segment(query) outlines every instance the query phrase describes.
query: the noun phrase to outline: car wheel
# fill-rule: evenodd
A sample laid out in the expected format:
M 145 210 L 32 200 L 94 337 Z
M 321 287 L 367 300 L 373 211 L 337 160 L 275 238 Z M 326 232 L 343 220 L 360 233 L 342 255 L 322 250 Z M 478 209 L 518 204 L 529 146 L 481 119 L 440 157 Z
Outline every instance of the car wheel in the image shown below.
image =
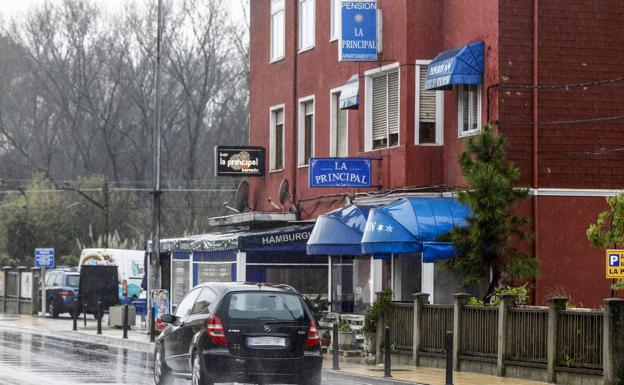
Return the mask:
M 203 369 L 201 358 L 200 354 L 198 352 L 194 352 L 191 371 L 192 371 L 192 385 L 213 385 L 215 384 L 207 379 Z
M 154 354 L 154 381 L 156 385 L 163 385 L 171 383 L 172 375 L 170 370 L 165 361 L 164 353 L 162 348 L 160 344 L 156 344 Z
M 322 378 L 320 372 L 319 374 L 307 377 L 302 379 L 299 383 L 301 385 L 321 385 L 321 380 Z
M 51 298 L 49 301 L 48 308 L 48 312 L 52 318 L 58 318 L 59 316 L 59 310 L 54 304 L 54 302 Z

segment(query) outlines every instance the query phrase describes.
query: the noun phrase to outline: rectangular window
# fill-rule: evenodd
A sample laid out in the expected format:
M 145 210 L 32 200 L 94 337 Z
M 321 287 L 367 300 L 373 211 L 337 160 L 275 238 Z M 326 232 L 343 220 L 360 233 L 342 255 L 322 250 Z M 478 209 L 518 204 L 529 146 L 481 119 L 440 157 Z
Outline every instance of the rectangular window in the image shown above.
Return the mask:
M 314 156 L 314 101 L 313 97 L 308 97 L 300 100 L 299 105 L 298 154 L 298 166 L 307 166 L 309 163 L 309 159 Z
M 270 47 L 270 61 L 272 62 L 280 59 L 284 57 L 285 35 L 285 0 L 271 0 L 271 14 Z
M 330 112 L 331 110 L 330 123 L 330 156 L 335 157 L 348 157 L 348 110 L 340 109 L 340 99 L 341 91 L 331 93 L 331 101 Z
M 443 144 L 443 91 L 425 90 L 425 84 L 428 67 L 428 61 L 418 61 L 416 67 L 416 127 L 415 144 Z
M 313 48 L 315 44 L 315 0 L 299 0 L 299 50 L 301 51 Z
M 460 85 L 458 91 L 458 111 L 459 135 L 460 137 L 472 135 L 478 133 L 481 127 L 481 85 Z
M 400 102 L 399 91 L 399 72 L 397 68 L 391 71 L 383 73 L 379 75 L 367 76 L 368 89 L 371 93 L 371 102 L 366 106 L 371 108 L 370 117 L 370 122 L 367 126 L 371 140 L 367 146 L 368 149 L 378 149 L 396 146 L 399 144 L 399 106 Z
M 339 39 L 341 34 L 341 22 L 342 0 L 331 0 L 331 10 L 330 41 L 333 41 Z
M 274 107 L 271 109 L 270 126 L 270 171 L 282 170 L 284 165 L 284 109 L 281 105 L 280 107 Z

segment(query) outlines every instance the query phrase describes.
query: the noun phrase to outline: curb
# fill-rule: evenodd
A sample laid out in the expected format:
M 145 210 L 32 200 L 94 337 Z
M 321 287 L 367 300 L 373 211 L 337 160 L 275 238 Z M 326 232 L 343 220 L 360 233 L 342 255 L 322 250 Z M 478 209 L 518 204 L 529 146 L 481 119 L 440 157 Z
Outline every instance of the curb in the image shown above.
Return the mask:
M 333 370 L 329 369 L 323 371 L 324 377 L 328 380 L 338 381 L 347 383 L 351 383 L 375 385 L 427 385 L 421 383 L 401 381 L 387 378 L 381 378 L 372 376 L 362 375 Z
M 17 327 L 4 324 L 0 324 L 0 330 L 5 330 L 23 333 L 42 335 L 46 335 L 52 337 L 79 342 L 96 344 L 132 350 L 148 353 L 153 352 L 154 346 L 151 342 L 136 341 L 128 339 L 128 340 L 107 337 L 102 335 L 90 335 L 78 332 L 70 331 L 41 330 L 28 327 Z

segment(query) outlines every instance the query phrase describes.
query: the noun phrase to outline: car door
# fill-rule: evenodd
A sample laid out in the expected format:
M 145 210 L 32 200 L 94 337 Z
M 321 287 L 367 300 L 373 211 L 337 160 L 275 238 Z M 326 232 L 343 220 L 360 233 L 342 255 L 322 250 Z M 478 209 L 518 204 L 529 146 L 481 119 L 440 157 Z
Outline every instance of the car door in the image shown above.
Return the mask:
M 191 315 L 195 301 L 202 288 L 195 288 L 183 298 L 178 307 L 175 314 L 179 319 L 178 325 L 170 325 L 164 336 L 164 350 L 167 364 L 172 370 L 177 372 L 186 371 L 187 365 L 189 358 L 188 343 L 184 341 L 185 337 L 189 332 L 191 327 L 188 323 L 189 318 Z

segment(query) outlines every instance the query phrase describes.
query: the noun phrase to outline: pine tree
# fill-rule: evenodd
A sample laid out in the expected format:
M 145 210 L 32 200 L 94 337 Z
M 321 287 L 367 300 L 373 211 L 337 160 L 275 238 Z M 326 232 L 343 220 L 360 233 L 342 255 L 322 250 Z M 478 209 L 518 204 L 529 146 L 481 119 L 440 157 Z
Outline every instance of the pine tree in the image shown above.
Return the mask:
M 488 124 L 477 137 L 468 140 L 459 160 L 467 187 L 457 192 L 458 200 L 470 207 L 472 215 L 468 220 L 468 226 L 463 228 L 455 227 L 446 238 L 453 243 L 457 253 L 456 257 L 447 262 L 447 267 L 461 274 L 464 278 L 464 285 L 474 285 L 491 276 L 490 283 L 484 299 L 488 299 L 498 285 L 501 275 L 505 274 L 514 279 L 535 277 L 538 269 L 538 261 L 517 248 L 521 241 L 531 239 L 533 234 L 526 229 L 528 221 L 524 217 L 512 214 L 513 204 L 528 197 L 528 189 L 514 187 L 520 175 L 518 168 L 505 160 L 505 142 L 502 135 L 493 131 Z

